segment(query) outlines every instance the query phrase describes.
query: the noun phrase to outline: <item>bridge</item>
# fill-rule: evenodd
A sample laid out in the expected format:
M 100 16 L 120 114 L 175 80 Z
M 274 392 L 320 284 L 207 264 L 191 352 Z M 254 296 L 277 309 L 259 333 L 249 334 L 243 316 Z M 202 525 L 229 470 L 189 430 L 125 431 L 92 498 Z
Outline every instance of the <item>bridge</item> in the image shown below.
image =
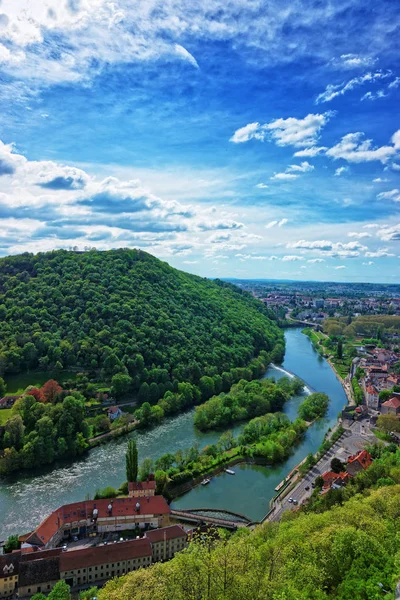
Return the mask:
M 247 527 L 252 521 L 244 515 L 221 509 L 220 510 L 204 508 L 198 508 L 200 509 L 171 510 L 171 516 L 180 521 L 188 522 L 197 525 L 204 523 L 228 529 L 236 529 L 239 527 Z

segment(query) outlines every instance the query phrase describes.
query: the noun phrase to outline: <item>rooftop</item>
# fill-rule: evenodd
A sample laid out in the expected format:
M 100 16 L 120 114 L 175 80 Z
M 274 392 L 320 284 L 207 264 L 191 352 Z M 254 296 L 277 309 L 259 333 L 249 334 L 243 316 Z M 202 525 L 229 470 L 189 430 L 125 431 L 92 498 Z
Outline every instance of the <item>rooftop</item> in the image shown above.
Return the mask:
M 168 540 L 183 537 L 187 537 L 187 534 L 183 527 L 179 525 L 173 525 L 171 526 L 146 532 L 146 536 L 152 543 L 156 543 L 164 540 L 164 539 Z
M 112 517 L 155 515 L 170 514 L 170 509 L 166 501 L 161 495 L 142 498 L 125 498 L 93 500 L 64 505 L 49 515 L 26 539 L 27 543 L 44 545 L 48 543 L 58 530 L 64 525 L 83 520 L 92 519 L 93 515 L 93 510 L 97 509 L 99 519 L 109 517 L 109 513 L 108 506 L 112 506 L 111 513 Z
M 62 553 L 60 557 L 60 571 L 63 572 L 80 568 L 84 568 L 96 565 L 111 563 L 143 557 L 151 556 L 152 552 L 150 540 L 142 538 L 119 543 L 86 548 L 78 550 L 74 550 Z

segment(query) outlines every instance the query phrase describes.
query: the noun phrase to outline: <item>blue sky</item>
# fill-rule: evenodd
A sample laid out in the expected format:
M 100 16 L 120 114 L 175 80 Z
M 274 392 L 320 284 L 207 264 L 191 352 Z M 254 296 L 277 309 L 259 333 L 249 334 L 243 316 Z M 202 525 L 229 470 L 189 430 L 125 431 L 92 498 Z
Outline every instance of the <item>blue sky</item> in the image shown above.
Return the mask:
M 140 247 L 179 268 L 205 276 L 398 282 L 400 259 L 400 103 L 400 15 L 396 1 L 345 0 L 341 2 L 218 0 L 117 1 L 95 0 L 0 0 L 0 255 L 73 247 Z

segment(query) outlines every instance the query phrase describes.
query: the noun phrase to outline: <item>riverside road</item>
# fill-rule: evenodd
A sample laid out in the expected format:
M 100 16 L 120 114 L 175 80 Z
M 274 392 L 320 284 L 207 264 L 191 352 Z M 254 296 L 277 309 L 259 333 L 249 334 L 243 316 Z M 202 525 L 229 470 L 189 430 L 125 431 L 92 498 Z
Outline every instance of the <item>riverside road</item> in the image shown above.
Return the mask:
M 331 461 L 335 456 L 343 462 L 347 461 L 348 457 L 356 453 L 367 445 L 376 442 L 376 438 L 370 428 L 369 420 L 363 420 L 352 424 L 332 447 L 296 485 L 282 500 L 277 499 L 274 504 L 274 508 L 268 515 L 266 520 L 271 521 L 276 521 L 280 520 L 282 513 L 288 510 L 293 510 L 297 507 L 293 503 L 289 502 L 289 498 L 293 498 L 300 505 L 311 496 L 313 491 L 312 484 L 318 476 L 329 470 Z

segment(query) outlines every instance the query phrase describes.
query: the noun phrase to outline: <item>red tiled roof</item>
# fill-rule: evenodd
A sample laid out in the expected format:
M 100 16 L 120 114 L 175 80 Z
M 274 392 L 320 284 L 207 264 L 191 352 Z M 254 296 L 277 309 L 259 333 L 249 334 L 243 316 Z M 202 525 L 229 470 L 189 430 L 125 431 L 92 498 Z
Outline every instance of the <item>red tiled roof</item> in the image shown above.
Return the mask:
M 60 571 L 63 572 L 102 564 L 111 563 L 143 557 L 151 556 L 152 552 L 150 540 L 144 538 L 124 542 L 120 542 L 103 546 L 91 547 L 78 550 L 63 552 L 60 557 Z
M 373 462 L 372 457 L 367 450 L 363 450 L 354 455 L 349 457 L 348 460 L 348 464 L 352 464 L 356 461 L 365 469 L 369 467 L 372 463 Z
M 110 412 L 114 414 L 115 413 L 117 413 L 120 409 L 121 411 L 120 407 L 116 406 L 112 406 L 108 408 L 108 409 L 109 414 Z
M 34 543 L 43 545 L 47 544 L 61 526 L 65 524 L 92 518 L 94 508 L 98 509 L 98 518 L 104 518 L 109 516 L 108 506 L 112 504 L 112 517 L 138 515 L 138 516 L 149 515 L 161 515 L 170 513 L 170 509 L 166 501 L 163 497 L 158 495 L 144 498 L 128 498 L 106 499 L 85 501 L 62 506 L 46 518 L 27 539 L 28 543 Z M 139 510 L 136 510 L 136 503 L 139 503 Z
M 156 488 L 156 483 L 153 479 L 152 481 L 134 482 L 130 482 L 128 483 L 128 487 L 129 491 L 138 491 L 155 490 Z
M 179 525 L 174 525 L 146 532 L 145 537 L 149 539 L 153 543 L 159 542 L 164 540 L 164 539 L 168 540 L 183 537 L 187 538 L 187 534 L 183 527 Z
M 338 479 L 343 484 L 347 483 L 347 482 L 349 478 L 349 474 L 345 472 L 336 473 L 331 471 L 330 471 L 323 473 L 322 477 L 324 481 L 324 487 L 329 487 L 336 482 L 340 483 L 339 482 Z
M 393 396 L 381 405 L 385 407 L 398 409 L 400 406 L 400 400 L 397 398 Z

